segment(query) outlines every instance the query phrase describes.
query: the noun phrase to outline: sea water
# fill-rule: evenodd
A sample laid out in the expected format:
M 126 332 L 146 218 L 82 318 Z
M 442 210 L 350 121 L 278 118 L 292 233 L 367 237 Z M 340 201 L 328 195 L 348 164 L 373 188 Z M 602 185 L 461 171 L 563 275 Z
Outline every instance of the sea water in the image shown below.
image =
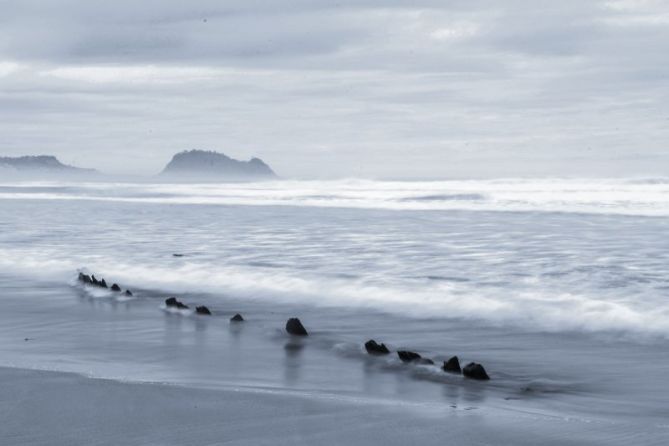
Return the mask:
M 0 300 L 3 304 L 0 365 L 72 371 L 117 379 L 166 382 L 203 387 L 238 386 L 435 407 L 499 410 L 576 420 L 581 433 L 608 442 L 636 440 L 659 444 L 669 436 L 669 391 L 664 381 L 669 371 L 669 273 L 669 182 L 662 179 L 592 180 L 513 180 L 390 182 L 353 180 L 331 181 L 284 181 L 242 184 L 82 183 L 0 183 Z M 361 345 L 370 338 L 435 359 L 436 366 L 406 366 L 393 356 L 369 359 Z M 463 362 L 482 362 L 493 380 L 477 384 L 440 371 L 438 362 L 457 354 Z M 82 286 L 74 280 L 80 269 L 134 290 L 132 298 Z M 204 303 L 214 311 L 214 318 L 165 311 L 162 301 L 173 294 L 190 304 Z M 299 316 L 313 335 L 297 344 L 283 333 L 283 323 L 290 316 Z M 248 320 L 242 327 L 230 327 L 227 319 L 239 310 Z

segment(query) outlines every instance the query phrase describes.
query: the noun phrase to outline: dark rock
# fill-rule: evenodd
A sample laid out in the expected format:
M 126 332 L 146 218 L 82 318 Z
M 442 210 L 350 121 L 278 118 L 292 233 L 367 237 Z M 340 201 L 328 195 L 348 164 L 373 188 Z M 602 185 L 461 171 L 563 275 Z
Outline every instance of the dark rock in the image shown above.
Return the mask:
M 121 289 L 118 284 L 114 283 L 111 287 L 112 292 L 113 291 L 120 292 L 121 290 Z
M 287 332 L 292 335 L 303 336 L 307 336 L 308 333 L 298 318 L 290 318 L 287 322 L 285 327 Z
M 91 275 L 91 283 L 94 285 L 99 285 L 99 282 L 94 275 Z
M 126 296 L 133 296 L 133 294 L 130 290 L 126 290 L 125 293 Z
M 365 343 L 365 348 L 368 354 L 373 355 L 384 355 L 390 353 L 389 349 L 383 343 L 379 344 L 374 340 L 370 340 Z
M 447 361 L 444 361 L 442 368 L 445 371 L 450 373 L 454 373 L 461 374 L 462 370 L 459 362 L 459 358 L 456 356 L 452 357 Z
M 463 375 L 468 378 L 479 380 L 489 380 L 490 378 L 481 364 L 476 363 L 472 362 L 465 366 L 462 371 Z
M 165 304 L 167 307 L 171 307 L 181 309 L 188 309 L 189 307 L 176 299 L 175 297 L 171 297 L 167 299 L 166 298 Z
M 173 257 L 182 257 L 185 255 L 178 253 L 173 253 L 173 255 L 172 253 Z
M 244 320 L 244 318 L 238 313 L 237 313 L 229 320 L 232 322 L 243 322 Z
M 401 361 L 406 363 L 411 362 L 417 361 L 421 359 L 422 359 L 421 355 L 417 353 L 409 351 L 397 351 L 398 356 L 401 360 Z
M 103 288 L 108 288 L 107 284 L 104 278 L 99 281 L 98 286 L 102 287 Z
M 88 284 L 92 284 L 92 280 L 90 276 L 86 274 L 84 274 L 80 272 L 79 275 L 78 280 L 83 283 Z
M 399 357 L 403 362 L 408 363 L 413 363 L 429 365 L 434 364 L 434 361 L 428 358 L 424 358 L 419 354 L 414 352 L 408 351 L 398 351 L 397 353 Z
M 196 306 L 196 313 L 202 315 L 210 315 L 212 314 L 210 310 L 205 306 Z

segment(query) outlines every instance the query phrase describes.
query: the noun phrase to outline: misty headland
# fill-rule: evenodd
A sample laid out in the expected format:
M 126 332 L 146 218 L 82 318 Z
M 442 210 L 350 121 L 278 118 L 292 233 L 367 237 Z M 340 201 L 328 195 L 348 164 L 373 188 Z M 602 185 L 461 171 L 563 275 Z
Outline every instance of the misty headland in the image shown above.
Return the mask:
M 187 150 L 175 154 L 160 173 L 154 176 L 132 177 L 139 181 L 198 182 L 227 182 L 254 181 L 278 179 L 278 177 L 270 167 L 259 158 L 253 158 L 248 161 L 237 160 L 215 151 L 197 150 Z M 82 168 L 61 163 L 54 155 L 27 155 L 16 157 L 0 157 L 0 174 L 3 179 L 20 180 L 44 180 L 83 181 L 96 180 L 101 181 L 119 179 L 125 176 L 105 174 L 104 166 L 96 166 L 96 168 Z

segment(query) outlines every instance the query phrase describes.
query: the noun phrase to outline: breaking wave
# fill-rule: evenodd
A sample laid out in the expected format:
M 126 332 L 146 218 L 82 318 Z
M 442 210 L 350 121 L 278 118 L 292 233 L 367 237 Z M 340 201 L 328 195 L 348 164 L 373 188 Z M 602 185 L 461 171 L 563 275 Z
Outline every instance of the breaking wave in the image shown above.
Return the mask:
M 669 179 L 663 178 L 641 179 L 580 180 L 572 179 L 525 179 L 411 182 L 356 180 L 318 181 L 278 181 L 254 183 L 203 184 L 129 183 L 91 183 L 33 182 L 0 184 L 0 199 L 71 200 L 86 200 L 142 203 L 268 206 L 298 206 L 412 210 L 532 211 L 543 212 L 565 212 L 657 216 L 669 216 Z
M 85 265 L 92 271 L 104 271 L 104 276 L 128 287 L 161 291 L 167 296 L 176 293 L 201 293 L 282 304 L 353 308 L 386 312 L 414 318 L 453 318 L 485 321 L 494 325 L 510 325 L 525 329 L 553 332 L 575 331 L 590 332 L 615 332 L 623 334 L 657 336 L 669 339 L 669 302 L 657 301 L 640 306 L 634 299 L 603 300 L 601 296 L 563 292 L 532 290 L 521 291 L 502 288 L 487 288 L 468 283 L 422 282 L 399 283 L 385 286 L 371 283 L 362 279 L 341 279 L 311 275 L 297 275 L 265 268 L 212 266 L 198 262 L 187 262 L 178 266 L 145 265 L 120 262 L 116 259 L 97 257 Z M 41 259 L 36 256 L 25 256 L 19 261 L 17 252 L 0 249 L 0 267 L 6 272 L 40 277 L 73 281 L 74 273 L 80 265 L 72 259 Z M 109 294 L 102 290 L 100 296 Z
M 0 205 L 3 211 L 0 236 L 0 272 L 66 281 L 82 266 L 104 274 L 125 287 L 162 290 L 166 293 L 200 292 L 281 303 L 366 308 L 414 317 L 463 318 L 549 331 L 609 331 L 669 337 L 669 279 L 665 275 L 666 220 L 645 216 L 669 216 L 669 182 L 654 180 L 556 180 L 420 181 L 416 182 L 336 181 L 284 181 L 242 184 L 25 183 L 0 185 Z M 398 213 L 362 212 L 355 209 L 403 211 Z M 463 211 L 418 213 L 411 210 Z M 531 211 L 495 213 L 489 211 Z

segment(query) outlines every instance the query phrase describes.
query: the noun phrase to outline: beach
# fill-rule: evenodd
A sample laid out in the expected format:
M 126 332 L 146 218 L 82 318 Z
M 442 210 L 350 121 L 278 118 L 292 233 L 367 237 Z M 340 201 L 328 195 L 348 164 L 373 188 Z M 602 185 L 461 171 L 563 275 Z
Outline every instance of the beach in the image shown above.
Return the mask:
M 583 211 L 566 192 L 555 201 L 524 204 L 534 209 L 493 210 L 501 205 L 484 183 L 478 193 L 452 200 L 463 188 L 440 184 L 442 198 L 410 202 L 387 186 L 329 185 L 330 194 L 359 202 L 359 207 L 327 207 L 293 195 L 288 206 L 262 202 L 268 194 L 287 195 L 285 185 L 216 186 L 104 185 L 21 185 L 3 185 L 0 256 L 0 403 L 2 444 L 407 444 L 626 444 L 663 445 L 669 433 L 669 397 L 663 378 L 668 373 L 666 281 L 663 272 L 665 218 L 648 214 L 647 207 L 618 204 L 617 214 L 601 203 L 599 213 Z M 441 364 L 456 354 L 462 364 L 482 363 L 492 379 L 480 382 L 442 371 Z M 80 283 L 79 270 L 131 290 L 132 296 Z M 434 365 L 404 364 L 395 351 L 408 349 L 434 361 Z M 368 355 L 363 345 L 369 338 L 387 344 L 392 354 L 380 357 Z M 285 323 L 298 316 L 310 334 L 302 339 L 285 333 Z M 411 183 L 402 193 L 420 198 L 434 193 Z M 191 308 L 181 311 L 166 307 L 165 300 L 174 295 Z M 212 316 L 194 314 L 196 305 L 207 305 Z M 241 324 L 228 320 L 238 312 L 245 317 Z M 204 204 L 192 196 L 210 196 Z M 562 211 L 551 209 L 559 201 Z
M 74 293 L 67 300 L 61 297 L 68 292 L 45 286 L 35 308 L 25 304 L 27 289 L 16 288 L 11 299 L 4 295 L 5 311 L 1 321 L 2 357 L 14 366 L 0 368 L 0 411 L 3 421 L 1 440 L 7 445 L 207 444 L 403 444 L 413 441 L 430 444 L 536 445 L 622 444 L 633 440 L 641 444 L 662 444 L 668 429 L 663 417 L 629 419 L 627 411 L 638 410 L 633 401 L 597 402 L 588 386 L 596 387 L 595 379 L 573 384 L 534 380 L 534 392 L 522 392 L 522 384 L 498 373 L 504 366 L 493 363 L 494 379 L 505 383 L 466 382 L 463 378 L 443 376 L 436 368 L 407 366 L 390 360 L 366 357 L 358 345 L 331 342 L 334 329 L 328 326 L 314 332 L 311 340 L 297 341 L 270 326 L 276 315 L 249 316 L 243 328 L 230 326 L 226 316 L 207 318 L 168 313 L 156 305 L 130 305 Z M 132 312 L 152 314 L 152 325 L 132 316 Z M 48 313 L 48 321 L 30 324 L 40 312 Z M 604 414 L 592 410 L 594 404 L 609 406 Z M 418 326 L 406 329 L 417 339 L 420 332 Z M 656 404 L 661 408 L 663 395 L 658 395 Z M 359 337 L 364 330 L 352 328 Z M 302 349 L 289 348 L 299 342 Z
M 426 444 L 505 444 L 512 445 L 557 444 L 565 445 L 601 444 L 596 441 L 589 441 L 583 436 L 594 435 L 597 429 L 585 425 L 578 436 L 564 431 L 565 421 L 538 414 L 464 411 L 362 402 L 347 398 L 319 397 L 250 390 L 205 390 L 159 384 L 141 384 L 88 378 L 72 374 L 14 369 L 0 369 L 0 412 L 3 418 L 2 444 L 41 445 L 94 445 L 128 444 L 193 445 L 229 444 L 240 445 L 289 444 L 384 444 L 399 445 L 414 441 Z M 644 436 L 634 436 L 635 440 L 644 440 Z
M 669 63 L 669 0 L 404 1 L 0 0 L 0 446 L 669 446 Z

